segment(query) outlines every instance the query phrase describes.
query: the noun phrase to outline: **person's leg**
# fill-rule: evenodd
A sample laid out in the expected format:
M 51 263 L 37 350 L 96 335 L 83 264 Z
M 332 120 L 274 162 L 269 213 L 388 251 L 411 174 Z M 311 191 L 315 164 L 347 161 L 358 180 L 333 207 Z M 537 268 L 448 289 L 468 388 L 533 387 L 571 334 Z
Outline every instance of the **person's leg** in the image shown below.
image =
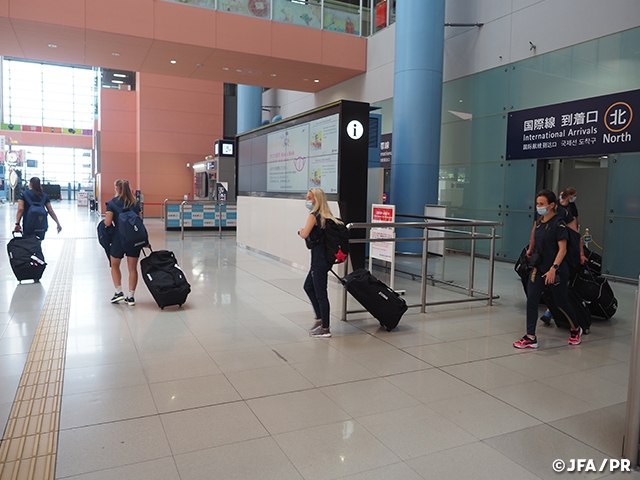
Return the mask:
M 120 269 L 121 258 L 116 258 L 112 256 L 110 257 L 111 265 L 111 274 L 113 283 L 116 291 L 114 295 L 111 300 L 112 303 L 117 303 L 125 299 L 122 293 L 122 277 Z
M 553 286 L 550 290 L 552 294 L 559 311 L 563 314 L 569 323 L 571 329 L 570 336 L 568 343 L 571 345 L 577 345 L 581 343 L 582 332 L 576 318 L 577 318 L 574 310 L 569 300 L 568 291 L 568 280 L 565 275 L 561 274 L 559 282 Z
M 514 342 L 513 346 L 522 349 L 530 348 L 534 349 L 538 347 L 537 339 L 535 334 L 535 330 L 538 314 L 538 307 L 541 295 L 544 288 L 544 280 L 538 276 L 538 271 L 535 267 L 530 274 L 529 280 L 527 286 L 527 298 L 526 321 L 526 334 L 519 340 Z
M 139 259 L 138 257 L 133 257 L 127 256 L 127 263 L 129 275 L 129 291 L 135 291 L 138 281 L 138 275 L 137 266 Z
M 330 307 L 328 297 L 328 269 L 322 267 L 314 268 L 313 280 L 315 295 L 318 303 L 322 321 L 322 326 L 324 329 L 328 329 L 330 324 Z
M 303 286 L 304 291 L 306 292 L 312 305 L 316 319 L 320 319 L 322 318 L 319 304 L 315 293 L 313 277 L 314 275 L 314 271 L 313 266 L 308 273 Z
M 538 310 L 541 297 L 545 287 L 544 280 L 539 274 L 537 267 L 531 272 L 528 284 L 527 297 L 526 324 L 526 331 L 528 336 L 535 337 L 536 333 L 536 325 L 538 318 Z
M 121 259 L 119 258 L 111 257 L 111 274 L 114 286 L 122 286 L 122 277 L 120 269 Z

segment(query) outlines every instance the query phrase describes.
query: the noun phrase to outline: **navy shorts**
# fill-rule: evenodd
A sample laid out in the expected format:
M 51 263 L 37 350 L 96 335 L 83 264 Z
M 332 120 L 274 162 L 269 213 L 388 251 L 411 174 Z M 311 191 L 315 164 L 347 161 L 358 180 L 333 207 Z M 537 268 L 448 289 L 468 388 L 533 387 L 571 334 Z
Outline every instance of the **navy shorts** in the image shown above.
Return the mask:
M 110 256 L 118 259 L 122 259 L 125 255 L 129 257 L 135 258 L 139 258 L 141 251 L 143 247 L 135 247 L 126 249 L 122 246 L 119 235 L 115 234 L 110 248 Z

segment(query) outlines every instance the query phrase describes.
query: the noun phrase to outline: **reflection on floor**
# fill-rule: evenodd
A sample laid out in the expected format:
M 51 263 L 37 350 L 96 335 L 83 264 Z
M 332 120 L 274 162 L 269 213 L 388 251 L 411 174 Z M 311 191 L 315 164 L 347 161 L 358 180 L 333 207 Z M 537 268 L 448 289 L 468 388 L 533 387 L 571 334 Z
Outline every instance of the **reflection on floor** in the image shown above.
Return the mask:
M 40 284 L 17 284 L 7 261 L 0 262 L 0 426 L 6 425 L 51 283 L 68 239 L 75 239 L 74 262 L 69 285 L 68 325 L 55 479 L 288 479 L 555 478 L 551 463 L 556 459 L 586 458 L 600 464 L 604 458 L 620 456 L 624 426 L 635 287 L 618 283 L 613 285 L 621 306 L 612 321 L 597 321 L 581 346 L 567 347 L 568 331 L 539 326 L 539 351 L 517 351 L 510 345 L 524 333 L 525 294 L 510 264 L 496 263 L 495 291 L 500 297 L 491 308 L 479 303 L 432 307 L 423 315 L 411 308 L 397 329 L 388 333 L 366 314 L 352 314 L 347 322 L 339 321 L 341 290 L 336 282 L 329 286 L 333 310 L 332 339 L 312 339 L 307 334 L 313 318 L 301 285 L 306 273 L 235 246 L 235 237 L 193 231 L 181 242 L 179 233 L 165 232 L 159 219 L 147 219 L 154 249 L 173 249 L 193 288 L 184 307 L 159 310 L 141 281 L 138 287 L 135 307 L 109 304 L 113 289 L 106 259 L 95 238 L 96 215 L 65 202 L 53 204 L 64 228 L 60 236 L 50 231 L 42 246 L 49 265 Z M 448 257 L 444 277 L 464 283 L 468 278 L 468 259 L 460 255 Z M 428 300 L 460 298 L 454 289 L 428 285 Z M 419 283 L 398 275 L 395 288 L 407 289 L 407 298 L 419 299 Z M 8 233 L 15 219 L 15 206 L 1 205 L 0 224 Z M 486 261 L 479 260 L 476 269 L 476 288 L 486 288 Z M 587 474 L 586 478 L 607 478 L 607 473 Z M 434 272 L 440 272 L 439 260 L 431 260 Z

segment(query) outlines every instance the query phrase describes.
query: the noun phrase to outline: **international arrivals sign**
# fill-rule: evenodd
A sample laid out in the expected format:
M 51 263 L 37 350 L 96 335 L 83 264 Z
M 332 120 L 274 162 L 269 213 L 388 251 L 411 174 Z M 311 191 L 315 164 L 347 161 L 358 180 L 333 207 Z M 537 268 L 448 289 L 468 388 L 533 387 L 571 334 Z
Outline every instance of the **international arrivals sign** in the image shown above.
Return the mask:
M 640 118 L 635 118 L 640 112 L 640 90 L 626 92 L 530 109 L 510 113 L 508 118 L 507 139 L 507 160 L 539 158 L 559 158 L 577 156 L 587 156 L 640 151 Z

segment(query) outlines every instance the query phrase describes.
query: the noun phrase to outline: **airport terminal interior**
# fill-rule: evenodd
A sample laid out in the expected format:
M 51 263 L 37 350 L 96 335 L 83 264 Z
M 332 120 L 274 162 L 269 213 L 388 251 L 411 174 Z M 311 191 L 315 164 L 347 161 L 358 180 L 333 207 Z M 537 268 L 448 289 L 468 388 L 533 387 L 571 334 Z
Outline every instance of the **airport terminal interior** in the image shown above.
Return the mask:
M 346 322 L 340 321 L 342 286 L 330 281 L 331 339 L 309 338 L 314 314 L 301 286 L 307 272 L 237 246 L 232 232 L 193 232 L 165 231 L 161 219 L 146 219 L 153 250 L 173 250 L 193 289 L 184 306 L 159 309 L 141 280 L 135 293 L 136 306 L 109 303 L 113 290 L 108 263 L 94 233 L 100 215 L 70 201 L 52 202 L 63 228 L 59 235 L 51 228 L 42 244 L 47 266 L 41 282 L 18 284 L 7 261 L 0 262 L 0 417 L 3 428 L 31 416 L 32 425 L 4 430 L 2 478 L 47 478 L 44 471 L 30 477 L 15 474 L 37 435 L 46 437 L 39 447 L 56 450 L 48 466 L 58 479 L 314 479 L 557 478 L 551 466 L 555 459 L 590 458 L 599 466 L 605 458 L 620 458 L 625 424 L 635 286 L 622 283 L 612 284 L 620 306 L 612 320 L 596 320 L 580 346 L 567 346 L 568 331 L 538 325 L 539 350 L 516 350 L 511 344 L 524 333 L 525 295 L 512 263 L 496 262 L 494 306 L 481 302 L 428 307 L 425 314 L 410 308 L 396 329 L 388 333 L 367 313 L 350 314 Z M 468 255 L 446 255 L 444 278 L 462 282 L 468 275 Z M 47 383 L 59 393 L 42 405 L 42 395 L 22 385 L 34 374 L 51 375 Z M 56 364 L 40 364 L 31 352 L 54 330 L 57 336 L 50 346 L 61 360 Z M 462 298 L 467 294 L 437 283 L 427 285 L 428 301 Z M 405 290 L 409 304 L 419 298 L 420 282 L 398 273 L 395 288 Z M 0 205 L 0 222 L 5 243 L 15 219 L 16 205 Z M 488 261 L 476 259 L 477 288 L 486 288 Z M 638 473 L 589 473 L 583 478 L 640 478 Z M 441 258 L 429 257 L 429 273 L 442 276 Z M 306 212 L 301 203 L 299 222 L 303 224 Z M 376 272 L 388 282 L 383 269 Z

